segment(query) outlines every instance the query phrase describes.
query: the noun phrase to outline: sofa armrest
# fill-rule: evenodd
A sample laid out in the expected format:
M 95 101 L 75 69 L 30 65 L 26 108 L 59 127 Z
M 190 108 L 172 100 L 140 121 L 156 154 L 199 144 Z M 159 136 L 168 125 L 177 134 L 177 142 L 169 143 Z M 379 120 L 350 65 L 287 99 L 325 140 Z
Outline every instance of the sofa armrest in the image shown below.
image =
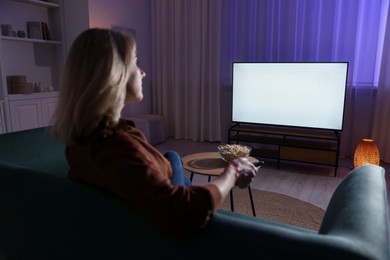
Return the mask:
M 327 208 L 319 233 L 323 234 L 335 239 L 342 239 L 349 238 L 354 241 L 353 246 L 360 251 L 363 252 L 372 259 L 376 259 L 381 256 L 379 259 L 390 259 L 389 245 L 390 237 L 387 192 L 386 190 L 385 171 L 382 167 L 371 165 L 365 165 L 351 171 L 349 174 L 338 187 L 334 193 Z

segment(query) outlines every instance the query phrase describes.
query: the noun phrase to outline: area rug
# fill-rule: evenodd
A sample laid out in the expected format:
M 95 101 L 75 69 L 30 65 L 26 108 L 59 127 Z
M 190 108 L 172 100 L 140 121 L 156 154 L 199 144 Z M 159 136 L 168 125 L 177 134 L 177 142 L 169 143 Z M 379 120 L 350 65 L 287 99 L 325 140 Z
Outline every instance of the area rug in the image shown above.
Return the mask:
M 287 224 L 314 230 L 318 231 L 320 227 L 325 211 L 317 206 L 311 204 L 282 194 L 266 191 L 255 189 L 252 188 L 252 194 L 254 202 L 256 217 L 275 221 Z M 234 211 L 240 213 L 253 216 L 248 189 L 239 189 L 235 188 L 233 191 Z M 227 210 L 231 210 L 230 203 L 229 197 L 220 208 Z

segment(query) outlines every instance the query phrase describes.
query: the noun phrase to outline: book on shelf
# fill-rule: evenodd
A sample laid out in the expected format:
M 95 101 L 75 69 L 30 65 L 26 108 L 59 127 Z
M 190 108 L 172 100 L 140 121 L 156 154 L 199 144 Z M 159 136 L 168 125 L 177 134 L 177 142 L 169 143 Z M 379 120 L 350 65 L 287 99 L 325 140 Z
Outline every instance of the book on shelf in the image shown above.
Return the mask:
M 30 21 L 32 22 L 27 22 L 27 33 L 29 38 L 36 39 L 43 39 L 42 30 L 41 22 Z
M 52 40 L 49 28 L 47 23 L 46 22 L 42 22 L 41 25 L 42 25 L 43 39 L 46 40 Z
M 27 22 L 27 25 L 28 37 L 34 39 L 53 40 L 52 39 L 48 24 L 45 22 L 37 22 L 33 21 L 31 22 Z

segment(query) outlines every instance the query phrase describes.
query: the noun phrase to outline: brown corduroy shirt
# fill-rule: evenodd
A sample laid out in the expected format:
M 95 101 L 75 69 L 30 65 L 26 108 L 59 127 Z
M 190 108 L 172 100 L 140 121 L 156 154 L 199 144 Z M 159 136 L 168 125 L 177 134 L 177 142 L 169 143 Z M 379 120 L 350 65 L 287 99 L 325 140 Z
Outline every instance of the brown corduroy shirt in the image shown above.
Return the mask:
M 148 143 L 142 132 L 135 128 L 133 122 L 122 119 L 115 129 L 100 128 L 92 135 L 83 139 L 76 145 L 66 146 L 66 156 L 70 167 L 69 178 L 105 189 L 128 201 L 143 214 L 150 223 L 163 233 L 175 236 L 182 236 L 202 228 L 207 224 L 221 199 L 221 195 L 217 187 L 212 184 L 188 187 L 182 186 L 173 186 L 170 182 L 172 171 L 170 164 L 161 153 Z

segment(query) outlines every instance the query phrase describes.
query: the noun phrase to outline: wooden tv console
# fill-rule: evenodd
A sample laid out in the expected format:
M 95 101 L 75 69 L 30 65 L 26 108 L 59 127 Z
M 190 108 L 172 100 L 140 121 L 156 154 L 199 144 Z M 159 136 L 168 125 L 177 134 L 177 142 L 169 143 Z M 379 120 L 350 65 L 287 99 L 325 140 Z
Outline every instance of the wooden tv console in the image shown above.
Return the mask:
M 249 144 L 252 148 L 251 156 L 255 157 L 277 159 L 277 168 L 280 168 L 280 160 L 301 162 L 331 166 L 335 168 L 334 172 L 334 176 L 336 176 L 339 161 L 340 139 L 340 134 L 338 131 L 326 130 L 316 130 L 296 128 L 286 128 L 244 124 L 238 123 L 229 128 L 228 139 L 229 144 L 236 143 Z

